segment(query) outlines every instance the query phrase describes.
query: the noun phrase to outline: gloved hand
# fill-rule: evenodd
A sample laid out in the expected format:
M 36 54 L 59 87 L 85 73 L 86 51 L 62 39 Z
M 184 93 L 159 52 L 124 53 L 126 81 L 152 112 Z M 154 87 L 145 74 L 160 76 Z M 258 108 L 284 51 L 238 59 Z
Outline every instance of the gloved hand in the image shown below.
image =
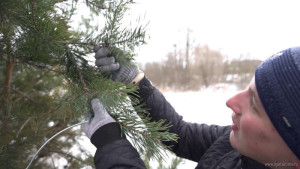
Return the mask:
M 115 57 L 111 56 L 112 57 L 108 57 L 109 52 L 108 48 L 103 47 L 99 45 L 96 45 L 93 50 L 96 54 L 95 55 L 96 60 L 95 63 L 97 67 L 98 67 L 100 72 L 111 72 L 112 74 L 112 80 L 117 81 L 119 81 L 125 83 L 130 83 L 137 84 L 144 76 L 144 75 L 135 64 L 131 62 L 127 65 L 121 65 L 117 62 L 115 62 Z
M 108 113 L 104 107 L 101 103 L 99 99 L 93 99 L 91 102 L 92 108 L 94 113 L 94 117 L 93 118 L 90 122 L 86 123 L 83 124 L 83 130 L 87 137 L 91 139 L 92 135 L 100 128 L 105 125 L 109 123 L 116 122 Z

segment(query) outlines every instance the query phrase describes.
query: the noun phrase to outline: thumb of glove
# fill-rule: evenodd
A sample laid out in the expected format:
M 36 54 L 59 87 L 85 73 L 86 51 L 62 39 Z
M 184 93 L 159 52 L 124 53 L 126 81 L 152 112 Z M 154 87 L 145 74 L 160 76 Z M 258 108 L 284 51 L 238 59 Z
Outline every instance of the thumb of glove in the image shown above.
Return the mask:
M 85 120 L 89 122 L 83 124 L 81 127 L 83 131 L 87 134 L 88 130 L 90 126 L 91 120 L 93 119 L 93 115 L 91 111 L 88 111 L 86 116 Z
M 83 127 L 83 129 L 86 134 L 90 139 L 94 133 L 100 128 L 105 125 L 109 123 L 116 122 L 108 113 L 104 107 L 101 103 L 99 99 L 93 99 L 91 102 L 92 108 L 94 113 L 94 117 L 90 123 L 85 123 Z

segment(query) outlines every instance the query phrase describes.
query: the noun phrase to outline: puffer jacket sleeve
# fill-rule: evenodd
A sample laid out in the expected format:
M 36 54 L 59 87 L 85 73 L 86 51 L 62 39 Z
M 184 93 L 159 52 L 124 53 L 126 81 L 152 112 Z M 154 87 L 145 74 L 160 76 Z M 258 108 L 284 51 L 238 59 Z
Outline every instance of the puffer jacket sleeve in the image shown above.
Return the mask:
M 91 140 L 92 144 L 96 146 L 97 150 L 94 157 L 94 162 L 96 169 L 146 169 L 144 163 L 140 157 L 139 153 L 136 150 L 126 138 L 126 137 L 121 131 L 120 127 L 118 123 L 114 122 L 115 123 L 109 123 L 101 127 L 92 135 Z
M 165 98 L 161 92 L 153 86 L 149 80 L 145 77 L 139 84 L 139 96 L 141 97 L 141 101 L 145 103 L 150 112 L 151 120 L 156 121 L 162 119 L 166 120 L 166 123 L 171 123 L 171 127 L 168 132 L 175 133 L 179 136 L 179 140 L 176 142 L 163 142 L 166 146 L 171 146 L 171 150 L 178 156 L 184 158 L 197 162 L 199 161 L 201 157 L 206 151 L 221 135 L 230 130 L 230 126 L 223 126 L 211 125 L 192 123 L 185 122 L 182 117 L 179 115 Z M 201 121 L 201 119 L 198 120 Z
M 94 157 L 94 161 L 96 168 L 97 169 L 146 169 L 146 168 L 138 153 L 127 139 L 121 139 L 113 142 L 99 149 L 98 148 Z

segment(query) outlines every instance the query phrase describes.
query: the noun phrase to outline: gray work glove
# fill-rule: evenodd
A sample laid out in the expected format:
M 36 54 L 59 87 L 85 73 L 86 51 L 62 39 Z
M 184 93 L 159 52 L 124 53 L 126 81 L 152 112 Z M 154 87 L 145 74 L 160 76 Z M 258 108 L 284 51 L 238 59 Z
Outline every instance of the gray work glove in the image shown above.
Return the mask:
M 138 67 L 132 62 L 131 62 L 127 65 L 122 65 L 117 62 L 115 62 L 115 57 L 113 56 L 108 57 L 109 52 L 108 48 L 103 47 L 99 45 L 96 45 L 93 50 L 96 54 L 95 55 L 96 60 L 95 63 L 98 68 L 100 72 L 104 73 L 105 72 L 111 72 L 112 74 L 112 80 L 121 82 L 126 83 L 131 83 L 136 78 L 140 71 Z
M 99 99 L 93 99 L 91 102 L 93 113 L 94 111 L 94 116 L 90 122 L 86 123 L 83 124 L 83 130 L 87 137 L 91 139 L 92 135 L 101 127 L 109 123 L 116 122 L 108 113 L 104 107 L 101 103 Z

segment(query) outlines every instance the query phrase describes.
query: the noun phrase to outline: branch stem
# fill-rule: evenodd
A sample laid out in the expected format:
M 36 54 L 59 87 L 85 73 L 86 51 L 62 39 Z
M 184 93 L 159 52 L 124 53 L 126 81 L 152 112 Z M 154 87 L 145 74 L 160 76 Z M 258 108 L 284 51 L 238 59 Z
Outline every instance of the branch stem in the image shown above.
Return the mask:
M 83 76 L 79 68 L 78 67 L 78 66 L 74 57 L 72 53 L 68 50 L 67 53 L 67 55 L 71 60 L 72 61 L 76 72 L 79 77 L 81 83 L 82 83 L 84 91 L 88 92 L 89 90 L 89 88 L 88 88 Z

